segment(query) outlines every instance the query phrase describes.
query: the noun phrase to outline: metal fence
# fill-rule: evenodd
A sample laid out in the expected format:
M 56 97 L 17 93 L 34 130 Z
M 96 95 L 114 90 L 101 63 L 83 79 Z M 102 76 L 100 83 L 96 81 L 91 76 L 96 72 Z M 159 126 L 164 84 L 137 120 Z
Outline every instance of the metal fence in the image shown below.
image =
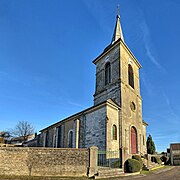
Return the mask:
M 120 152 L 119 150 L 117 151 L 109 151 L 99 150 L 98 153 L 98 166 L 108 167 L 115 168 L 120 168 L 121 166 Z

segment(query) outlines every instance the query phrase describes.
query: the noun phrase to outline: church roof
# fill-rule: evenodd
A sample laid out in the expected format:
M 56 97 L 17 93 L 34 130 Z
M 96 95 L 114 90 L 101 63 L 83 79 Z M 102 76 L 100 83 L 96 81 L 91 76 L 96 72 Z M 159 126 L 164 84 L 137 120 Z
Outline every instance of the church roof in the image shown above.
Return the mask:
M 124 39 L 121 25 L 120 21 L 120 17 L 119 13 L 116 17 L 116 22 L 114 30 L 113 35 L 111 42 L 98 57 L 93 60 L 93 62 L 95 65 L 97 61 L 106 54 L 114 47 L 120 43 L 125 47 L 132 56 L 134 59 L 139 68 L 141 68 L 141 64 L 138 61 L 134 55 L 128 47 L 124 41 Z
M 116 108 L 120 108 L 120 106 L 115 102 L 111 99 L 109 99 L 105 101 L 112 105 L 116 107 Z
M 116 22 L 113 35 L 111 43 L 112 44 L 117 41 L 117 40 L 121 38 L 123 42 L 124 40 L 124 39 L 121 26 L 120 19 L 120 15 L 117 15 L 116 18 Z
M 43 132 L 43 131 L 56 126 L 57 125 L 63 122 L 64 122 L 78 118 L 82 115 L 97 109 L 102 107 L 103 106 L 107 105 L 108 104 L 109 104 L 114 107 L 120 109 L 121 109 L 119 105 L 114 102 L 113 100 L 109 99 L 101 103 L 94 106 L 90 106 L 92 107 L 86 109 L 82 111 L 72 115 L 62 120 L 58 121 L 58 122 L 51 125 L 39 131 L 42 132 Z
M 121 38 L 120 38 L 112 44 L 109 44 L 99 56 L 93 60 L 93 63 L 96 64 L 97 62 L 98 61 L 104 56 L 112 49 L 110 48 L 113 48 L 120 43 L 124 46 L 134 59 L 139 68 L 143 67 L 141 65 L 132 52 Z

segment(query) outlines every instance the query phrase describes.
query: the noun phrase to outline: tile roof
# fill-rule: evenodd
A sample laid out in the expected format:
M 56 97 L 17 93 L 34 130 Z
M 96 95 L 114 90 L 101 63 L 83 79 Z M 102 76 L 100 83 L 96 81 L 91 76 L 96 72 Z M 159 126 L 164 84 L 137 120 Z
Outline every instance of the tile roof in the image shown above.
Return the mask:
M 170 144 L 171 149 L 174 150 L 180 150 L 180 143 L 173 143 L 175 144 Z

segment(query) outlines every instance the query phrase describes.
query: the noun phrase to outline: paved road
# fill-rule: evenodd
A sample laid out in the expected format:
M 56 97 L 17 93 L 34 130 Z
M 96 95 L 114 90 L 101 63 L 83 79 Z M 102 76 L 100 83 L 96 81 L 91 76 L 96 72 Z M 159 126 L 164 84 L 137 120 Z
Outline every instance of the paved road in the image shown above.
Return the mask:
M 126 177 L 120 180 L 133 180 L 131 179 L 138 180 L 180 180 L 180 166 L 175 166 L 177 167 L 173 167 L 172 169 L 161 169 L 154 171 L 147 175 L 142 175 L 131 177 Z M 119 178 L 118 178 L 119 180 L 121 179 Z

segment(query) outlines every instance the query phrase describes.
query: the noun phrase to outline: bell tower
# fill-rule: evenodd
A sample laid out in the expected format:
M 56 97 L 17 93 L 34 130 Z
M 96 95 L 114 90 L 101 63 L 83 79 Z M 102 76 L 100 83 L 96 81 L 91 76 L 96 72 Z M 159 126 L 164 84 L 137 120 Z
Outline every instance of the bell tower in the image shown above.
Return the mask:
M 146 128 L 147 124 L 142 120 L 142 101 L 140 93 L 139 68 L 140 70 L 141 66 L 136 58 L 126 44 L 123 35 L 120 20 L 120 15 L 117 15 L 116 22 L 111 42 L 97 58 L 93 62 L 96 66 L 96 85 L 94 97 L 94 105 L 99 104 L 109 99 L 110 99 L 120 106 L 121 110 L 120 121 L 121 126 L 120 135 L 120 146 L 127 147 L 128 154 L 135 154 L 139 152 L 146 152 L 146 147 L 144 143 L 146 136 Z
M 96 105 L 105 101 L 108 99 L 111 99 L 119 105 L 121 105 L 120 74 L 121 73 L 120 66 L 120 41 L 124 42 L 124 39 L 120 22 L 120 15 L 117 15 L 116 20 L 116 22 L 111 42 L 104 50 L 101 55 L 96 58 L 93 62 L 96 66 L 96 88 L 94 96 L 94 105 Z

